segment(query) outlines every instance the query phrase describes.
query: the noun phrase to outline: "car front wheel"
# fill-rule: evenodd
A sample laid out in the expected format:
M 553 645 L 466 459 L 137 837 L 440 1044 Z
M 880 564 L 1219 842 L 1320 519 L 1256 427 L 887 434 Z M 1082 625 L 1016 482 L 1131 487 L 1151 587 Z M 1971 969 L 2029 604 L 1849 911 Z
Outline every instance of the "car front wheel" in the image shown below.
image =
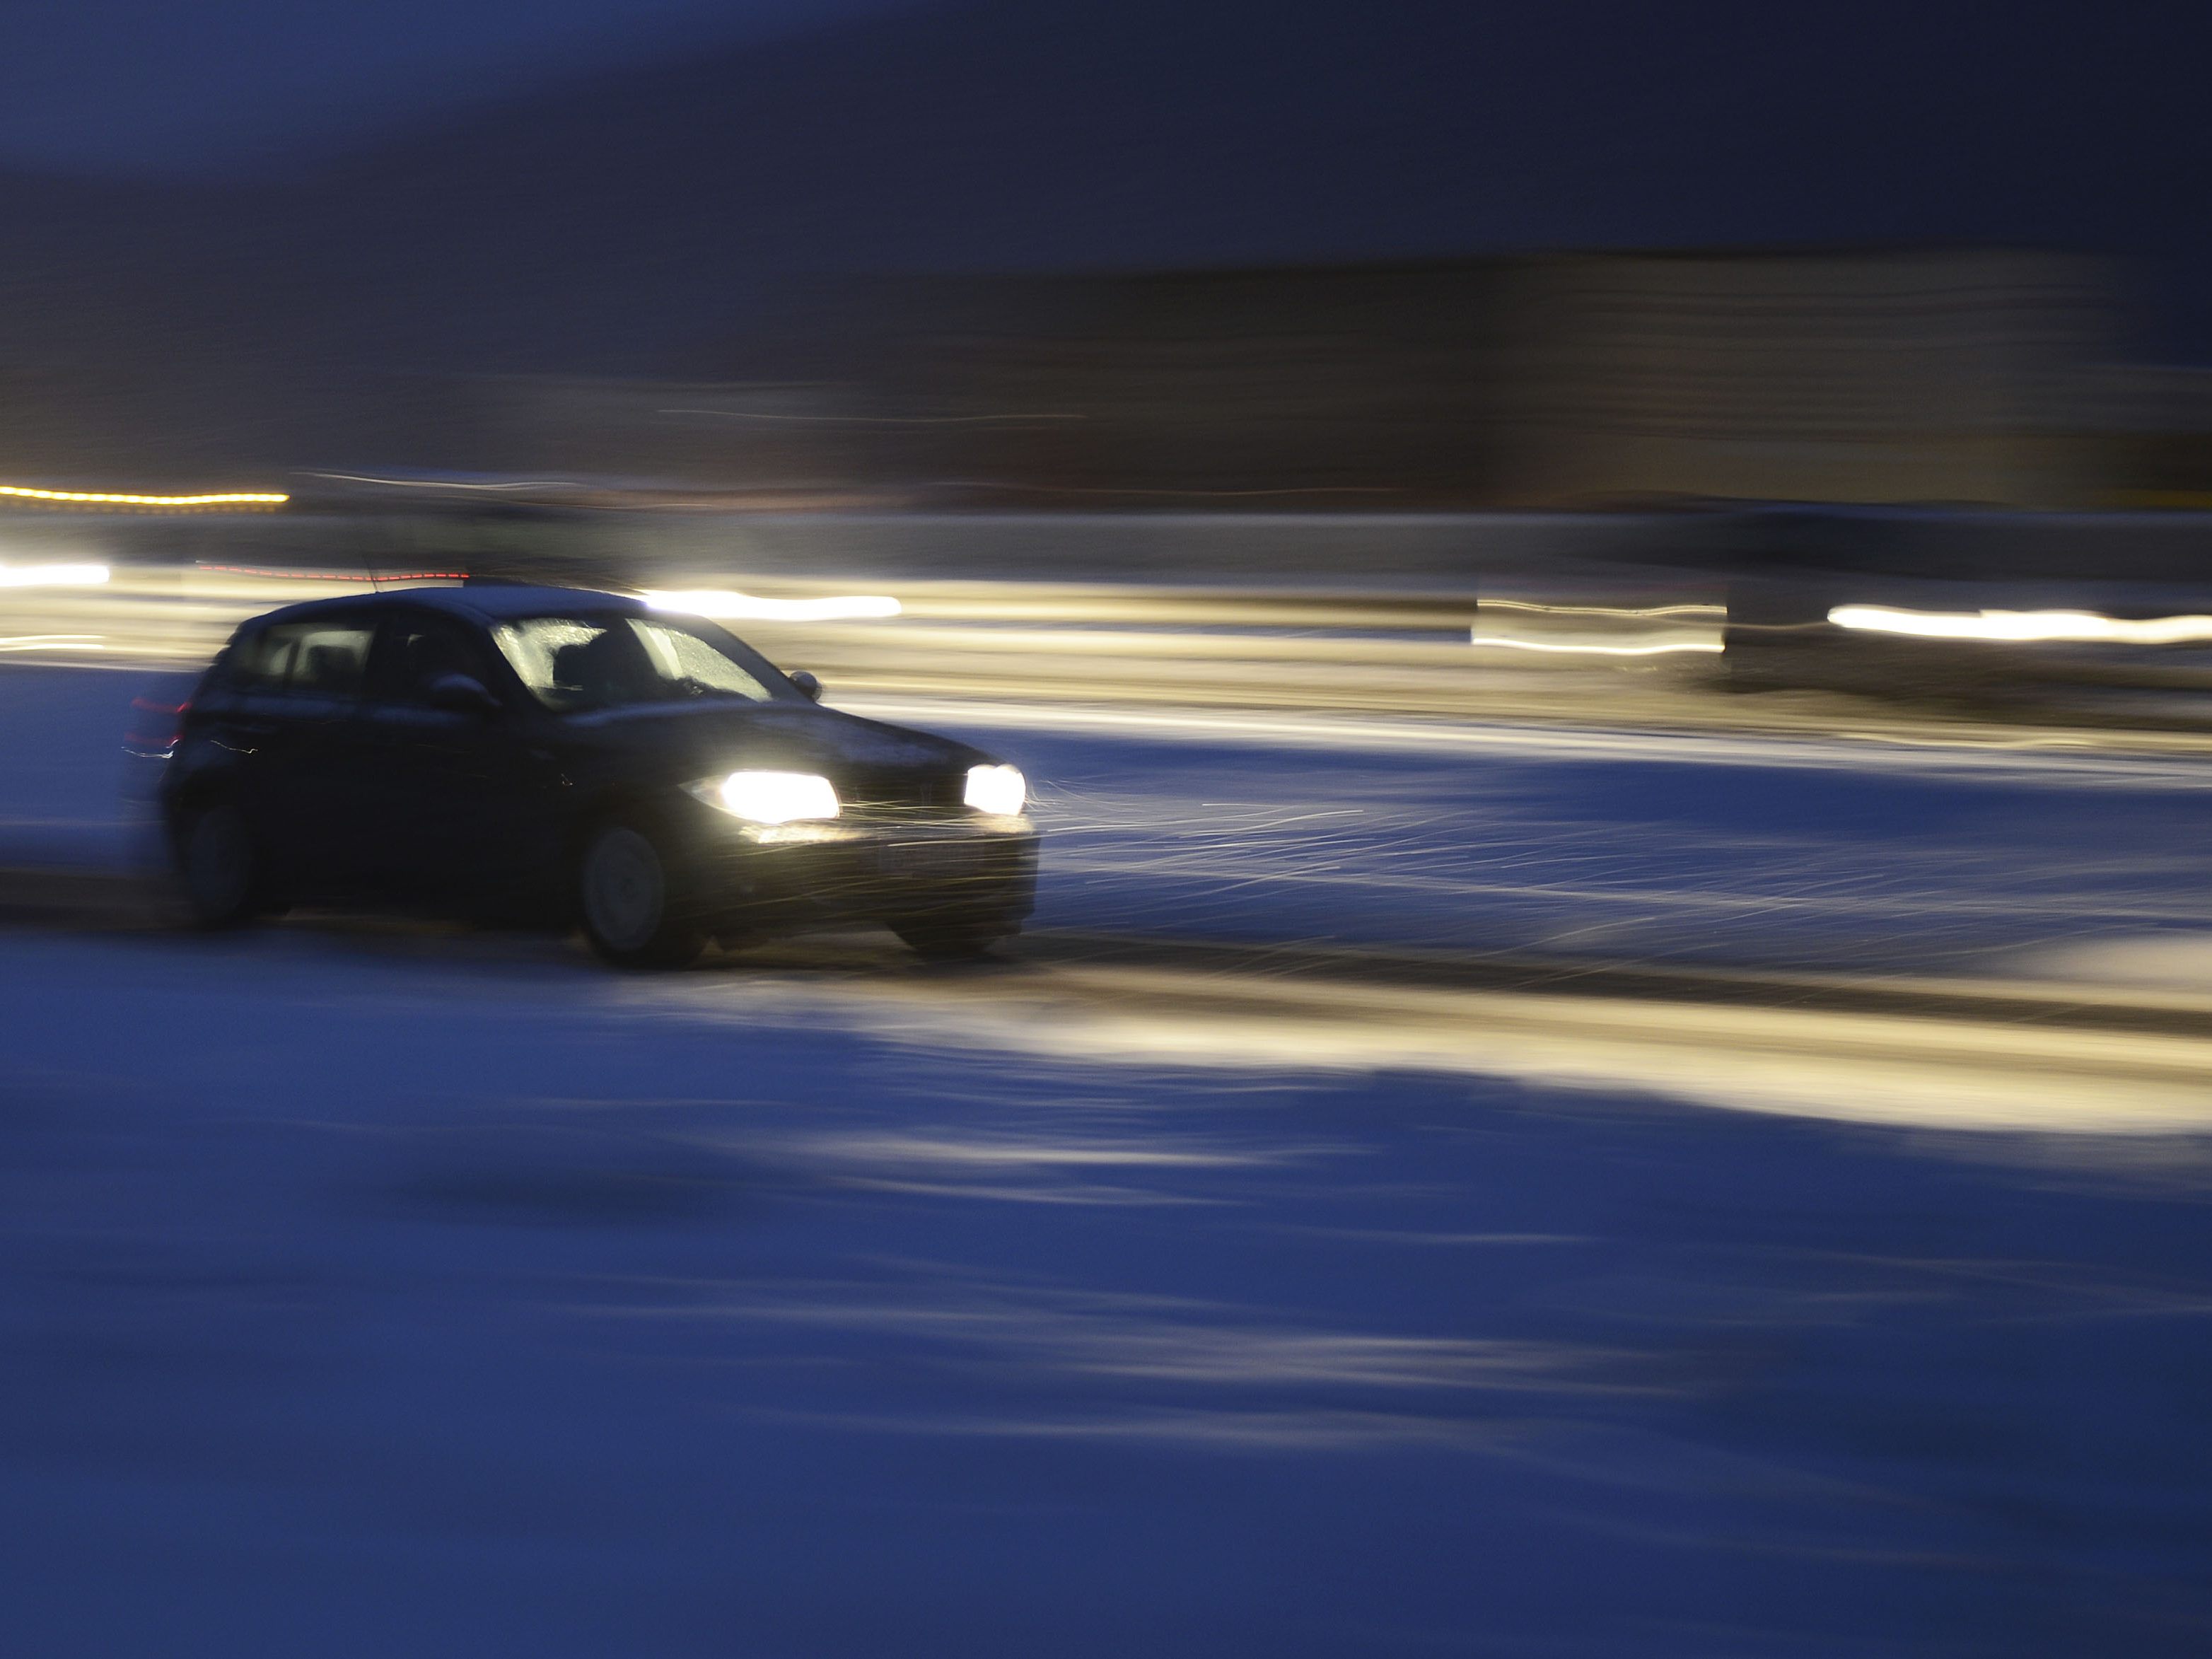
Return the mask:
M 682 967 L 696 959 L 705 943 L 704 933 L 687 917 L 681 898 L 680 867 L 645 824 L 618 820 L 601 826 L 587 840 L 578 864 L 578 911 L 589 944 L 601 959 L 623 967 Z

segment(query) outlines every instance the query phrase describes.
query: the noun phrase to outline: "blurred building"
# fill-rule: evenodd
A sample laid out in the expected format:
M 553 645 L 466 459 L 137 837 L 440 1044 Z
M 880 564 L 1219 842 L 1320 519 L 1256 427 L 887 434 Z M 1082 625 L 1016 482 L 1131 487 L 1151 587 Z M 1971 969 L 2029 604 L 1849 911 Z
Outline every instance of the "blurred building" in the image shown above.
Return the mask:
M 399 377 L 386 387 L 386 402 L 408 412 L 375 451 L 388 465 L 526 476 L 561 484 L 641 483 L 800 506 L 879 495 L 901 473 L 904 458 L 879 451 L 883 428 L 861 412 L 864 391 L 817 382 L 637 379 L 546 374 Z
M 2201 510 L 2212 507 L 2212 368 L 2130 365 L 2112 365 L 2101 378 L 2089 420 L 2113 483 L 2112 504 L 2126 507 Z
M 2000 248 L 1566 253 L 1382 264 L 1033 275 L 880 277 L 817 284 L 740 337 L 697 356 L 698 375 L 663 382 L 507 375 L 453 383 L 443 416 L 418 423 L 424 465 L 629 477 L 782 498 L 1047 507 L 1373 509 L 1608 507 L 1721 500 L 2067 507 L 2103 504 L 2156 474 L 2186 475 L 2192 442 L 2139 410 L 2115 368 L 2123 311 L 2112 268 L 2090 258 Z
M 1539 262 L 1514 298 L 1526 342 L 1512 385 L 1516 488 L 1532 503 L 1691 496 L 1869 502 L 1989 503 L 2045 507 L 2090 504 L 2106 486 L 2106 457 L 2081 439 L 2083 391 L 2115 349 L 2117 312 L 2108 270 L 2100 261 L 2031 252 L 1968 251 L 1578 257 Z
M 1563 254 L 1402 264 L 919 280 L 878 286 L 853 311 L 880 344 L 880 386 L 921 421 L 927 472 L 1018 495 L 1411 506 L 1581 506 L 1697 498 L 2072 505 L 2104 489 L 2108 457 L 2082 441 L 2084 391 L 2113 350 L 2117 309 L 2110 273 L 2100 261 L 2032 252 L 1903 251 Z

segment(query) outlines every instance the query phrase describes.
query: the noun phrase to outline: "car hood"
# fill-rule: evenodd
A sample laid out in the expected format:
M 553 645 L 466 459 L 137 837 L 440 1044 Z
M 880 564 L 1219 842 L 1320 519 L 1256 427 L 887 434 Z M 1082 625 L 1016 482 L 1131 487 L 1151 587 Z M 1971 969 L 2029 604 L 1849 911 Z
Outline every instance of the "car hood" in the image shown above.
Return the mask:
M 679 782 L 740 768 L 816 772 L 829 777 L 843 794 L 866 796 L 888 780 L 957 773 L 995 757 L 956 741 L 810 704 L 779 703 L 687 705 L 651 705 L 568 716 L 561 723 L 568 742 L 611 760 L 618 755 Z

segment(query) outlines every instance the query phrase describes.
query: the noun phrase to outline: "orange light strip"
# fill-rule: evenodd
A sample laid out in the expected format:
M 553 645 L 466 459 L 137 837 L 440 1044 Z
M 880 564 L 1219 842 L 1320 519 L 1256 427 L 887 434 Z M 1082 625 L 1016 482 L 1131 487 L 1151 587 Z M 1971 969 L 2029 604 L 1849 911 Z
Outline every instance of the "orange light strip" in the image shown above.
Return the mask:
M 289 496 L 278 493 L 242 492 L 181 495 L 156 495 L 117 493 L 56 490 L 28 487 L 0 485 L 0 496 L 64 502 L 167 507 L 228 505 L 276 506 L 287 502 Z

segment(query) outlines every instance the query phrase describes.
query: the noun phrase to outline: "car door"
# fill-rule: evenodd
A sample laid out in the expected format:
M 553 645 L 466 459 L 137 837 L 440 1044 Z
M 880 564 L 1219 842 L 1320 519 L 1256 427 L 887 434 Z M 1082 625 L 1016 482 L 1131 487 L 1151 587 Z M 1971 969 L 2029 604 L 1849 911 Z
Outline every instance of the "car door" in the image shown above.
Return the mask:
M 532 831 L 544 817 L 543 796 L 552 785 L 550 757 L 531 746 L 520 714 L 493 690 L 501 684 L 484 641 L 464 623 L 434 612 L 402 611 L 389 615 L 379 633 L 361 732 L 357 821 L 372 846 L 375 869 L 382 883 L 402 893 L 496 908 L 532 874 Z M 438 686 L 458 678 L 471 682 L 488 694 L 481 707 L 442 706 Z
M 234 753 L 237 804 L 276 868 L 291 884 L 316 890 L 345 880 L 348 735 L 357 714 L 373 632 L 372 617 L 346 614 L 273 625 L 249 641 L 231 672 L 232 694 L 213 736 Z

